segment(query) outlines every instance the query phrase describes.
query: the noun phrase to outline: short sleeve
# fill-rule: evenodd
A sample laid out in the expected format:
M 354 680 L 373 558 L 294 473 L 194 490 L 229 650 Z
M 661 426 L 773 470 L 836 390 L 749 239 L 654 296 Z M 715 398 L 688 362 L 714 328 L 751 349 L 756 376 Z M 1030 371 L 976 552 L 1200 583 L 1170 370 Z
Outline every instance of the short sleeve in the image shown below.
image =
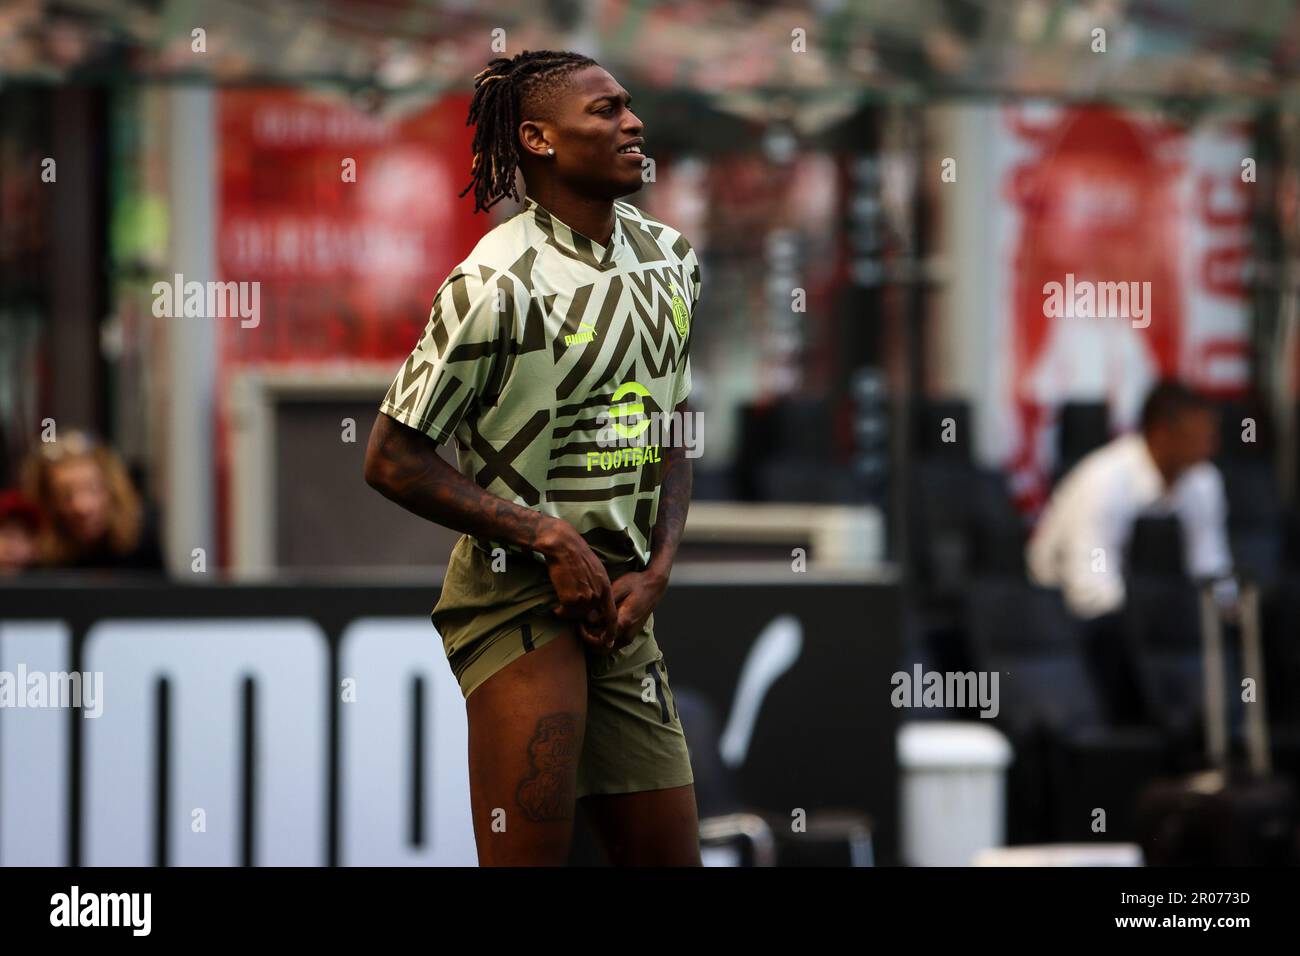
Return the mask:
M 687 254 L 684 263 L 690 285 L 691 305 L 687 336 L 683 344 L 679 374 L 674 395 L 674 408 L 688 398 L 692 388 L 690 357 L 690 343 L 694 336 L 698 302 L 700 297 L 700 272 L 696 251 L 692 248 Z
M 453 271 L 436 294 L 425 332 L 398 372 L 379 408 L 398 421 L 424 433 L 441 445 L 451 437 L 474 401 L 498 388 L 509 351 L 503 344 L 514 337 L 518 291 L 507 272 L 485 280 L 476 266 Z
M 679 405 L 688 398 L 692 388 L 691 373 L 689 355 L 682 362 L 674 395 L 674 408 Z

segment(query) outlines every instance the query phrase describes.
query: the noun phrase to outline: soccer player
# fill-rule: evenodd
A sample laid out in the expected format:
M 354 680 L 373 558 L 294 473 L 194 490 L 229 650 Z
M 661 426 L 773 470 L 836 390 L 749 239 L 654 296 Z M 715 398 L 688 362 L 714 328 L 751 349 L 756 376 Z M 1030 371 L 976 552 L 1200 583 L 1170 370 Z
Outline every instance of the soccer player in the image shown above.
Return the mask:
M 512 58 L 496 58 L 477 77 L 468 121 L 475 124 L 472 171 L 476 212 L 516 193 L 516 167 L 525 179 L 524 208 L 485 236 L 437 290 L 427 328 L 382 401 L 367 449 L 366 482 L 421 518 L 461 531 L 432 617 L 467 703 L 472 811 L 481 865 L 563 864 L 569 852 L 578 802 L 614 865 L 700 865 L 697 810 L 687 747 L 653 626 L 653 611 L 665 590 L 687 512 L 693 477 L 674 415 L 688 414 L 690 321 L 701 290 L 697 256 L 683 235 L 619 199 L 641 187 L 645 141 L 628 92 L 590 58 L 569 52 L 527 51 Z M 435 446 L 455 440 L 458 467 L 445 464 Z

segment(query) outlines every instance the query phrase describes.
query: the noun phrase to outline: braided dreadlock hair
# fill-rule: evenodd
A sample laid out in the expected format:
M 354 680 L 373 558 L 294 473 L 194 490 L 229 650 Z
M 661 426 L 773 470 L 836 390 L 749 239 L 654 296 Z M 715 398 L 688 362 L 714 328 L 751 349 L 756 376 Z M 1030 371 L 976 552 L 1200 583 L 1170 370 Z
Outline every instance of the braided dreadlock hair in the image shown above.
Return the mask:
M 475 195 L 475 212 L 487 210 L 507 195 L 519 201 L 514 174 L 519 161 L 518 134 L 521 104 L 529 97 L 531 106 L 537 108 L 537 94 L 544 96 L 557 90 L 561 79 L 577 69 L 597 64 L 593 59 L 577 53 L 542 50 L 523 52 L 512 58 L 495 58 L 474 78 L 475 90 L 465 125 L 475 125 L 471 183 L 459 194 L 461 198 L 473 187 Z

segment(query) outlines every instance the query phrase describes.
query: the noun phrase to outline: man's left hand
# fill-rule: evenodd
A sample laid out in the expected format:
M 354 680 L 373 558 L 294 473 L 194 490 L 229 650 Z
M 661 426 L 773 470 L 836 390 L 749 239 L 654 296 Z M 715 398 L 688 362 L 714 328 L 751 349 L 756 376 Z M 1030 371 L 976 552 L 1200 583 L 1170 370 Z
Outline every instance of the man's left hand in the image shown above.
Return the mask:
M 628 572 L 615 579 L 612 583 L 613 599 L 618 611 L 617 624 L 613 630 L 612 641 L 608 645 L 608 653 L 612 653 L 628 645 L 641 631 L 666 589 L 667 582 L 665 578 L 653 572 Z

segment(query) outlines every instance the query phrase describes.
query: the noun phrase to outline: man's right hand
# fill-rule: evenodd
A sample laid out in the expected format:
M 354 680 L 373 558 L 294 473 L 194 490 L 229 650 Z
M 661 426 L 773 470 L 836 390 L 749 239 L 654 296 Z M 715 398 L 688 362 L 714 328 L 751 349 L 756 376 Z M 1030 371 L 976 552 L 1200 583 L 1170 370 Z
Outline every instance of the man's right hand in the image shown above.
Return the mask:
M 573 526 L 560 519 L 553 519 L 536 540 L 535 549 L 545 556 L 548 572 L 561 603 L 552 609 L 559 617 L 578 621 L 578 632 L 584 641 L 599 652 L 611 651 L 617 630 L 618 613 L 614 602 L 611 583 L 604 565 Z
M 456 531 L 514 544 L 543 554 L 560 602 L 555 613 L 578 622 L 578 629 L 583 641 L 603 653 L 612 653 L 618 618 L 607 570 L 572 524 L 492 495 L 440 456 L 436 443 L 428 435 L 402 423 L 381 411 L 377 415 L 367 449 L 364 480 L 390 499 L 415 514 Z

